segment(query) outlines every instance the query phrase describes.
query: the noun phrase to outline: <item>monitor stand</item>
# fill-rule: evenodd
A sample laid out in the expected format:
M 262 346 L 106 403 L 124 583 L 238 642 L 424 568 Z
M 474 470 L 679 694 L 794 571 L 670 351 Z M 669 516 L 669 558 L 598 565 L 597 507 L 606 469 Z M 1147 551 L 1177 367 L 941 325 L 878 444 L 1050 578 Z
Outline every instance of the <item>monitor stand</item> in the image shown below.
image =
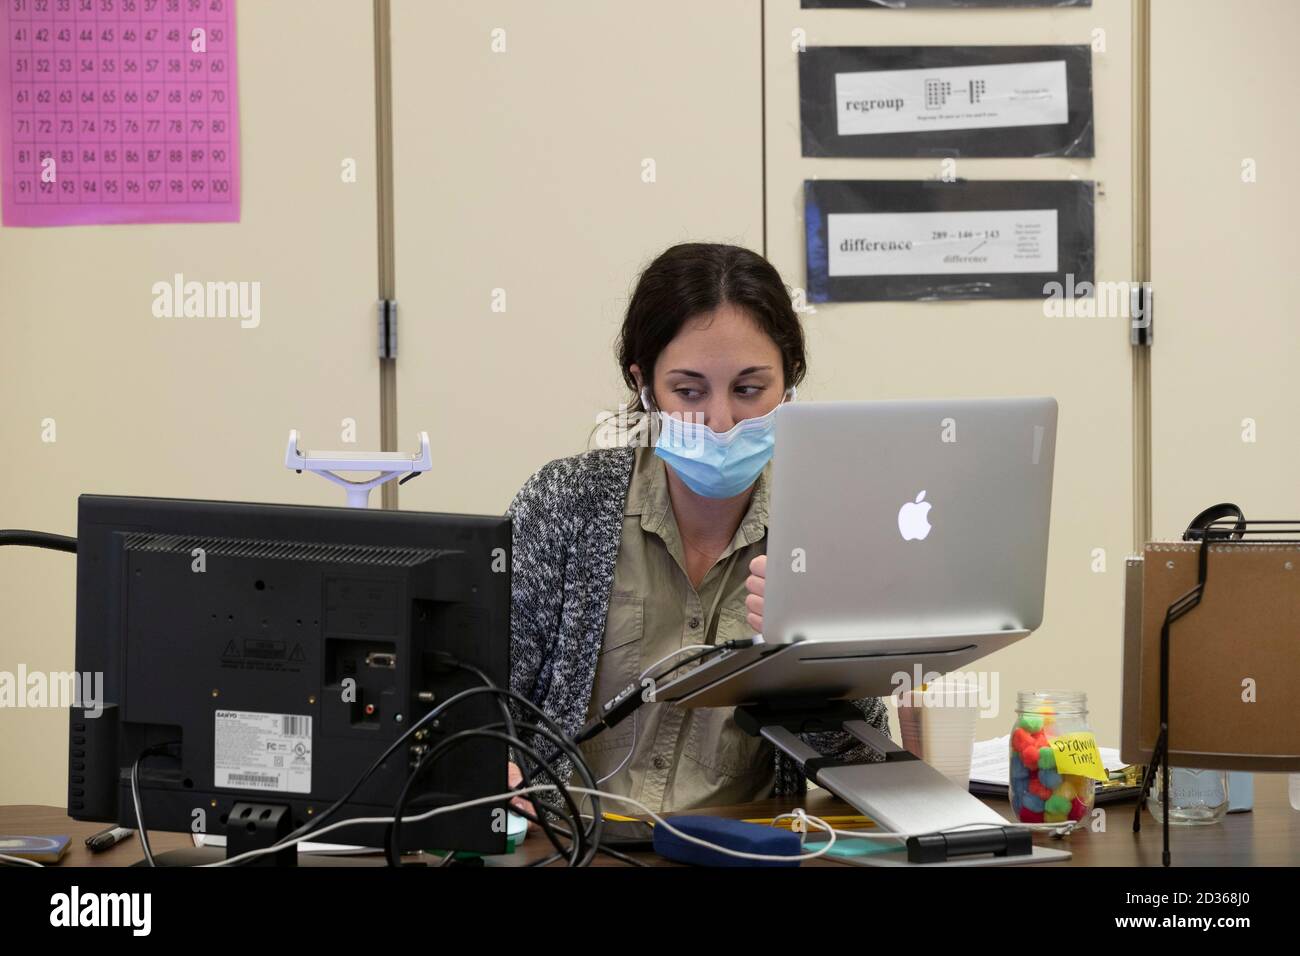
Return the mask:
M 900 854 L 879 854 L 845 858 L 857 864 L 889 866 L 985 866 L 1057 862 L 1071 859 L 1071 852 L 1038 846 L 1025 839 L 1026 830 L 1011 826 L 1006 818 L 864 721 L 862 713 L 848 701 L 775 701 L 737 706 L 733 715 L 737 725 L 751 735 L 762 736 L 794 760 L 809 779 L 859 810 L 885 832 L 936 835 L 930 840 L 909 840 L 906 859 Z M 844 731 L 884 756 L 884 762 L 848 761 L 822 755 L 800 738 L 799 733 Z M 988 827 L 968 827 L 940 838 L 937 832 L 976 822 Z
M 272 846 L 290 834 L 292 827 L 291 808 L 284 804 L 239 801 L 234 804 L 227 818 L 226 847 L 203 846 L 169 851 L 154 855 L 155 866 L 195 866 L 213 863 L 253 850 Z M 249 860 L 246 865 L 257 867 L 291 867 L 310 860 L 305 854 L 300 860 L 297 845 Z M 141 860 L 134 866 L 148 866 L 148 861 Z

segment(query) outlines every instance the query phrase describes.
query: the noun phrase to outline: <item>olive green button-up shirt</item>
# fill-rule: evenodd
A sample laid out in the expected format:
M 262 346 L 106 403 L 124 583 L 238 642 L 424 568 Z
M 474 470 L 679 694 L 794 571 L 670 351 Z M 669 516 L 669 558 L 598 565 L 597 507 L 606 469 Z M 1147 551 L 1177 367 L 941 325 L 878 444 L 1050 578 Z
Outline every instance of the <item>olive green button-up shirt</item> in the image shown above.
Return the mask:
M 681 536 L 672 510 L 664 461 L 650 447 L 638 447 L 626 503 L 605 634 L 587 717 L 594 718 L 598 707 L 666 655 L 681 648 L 753 636 L 746 620 L 745 596 L 749 562 L 766 551 L 770 463 L 759 476 L 747 510 L 734 537 L 696 589 L 689 580 Z M 776 780 L 772 745 L 745 733 L 733 722 L 733 708 L 683 708 L 668 702 L 650 702 L 618 725 L 581 745 L 601 789 L 630 796 L 658 812 L 750 801 L 769 796 Z

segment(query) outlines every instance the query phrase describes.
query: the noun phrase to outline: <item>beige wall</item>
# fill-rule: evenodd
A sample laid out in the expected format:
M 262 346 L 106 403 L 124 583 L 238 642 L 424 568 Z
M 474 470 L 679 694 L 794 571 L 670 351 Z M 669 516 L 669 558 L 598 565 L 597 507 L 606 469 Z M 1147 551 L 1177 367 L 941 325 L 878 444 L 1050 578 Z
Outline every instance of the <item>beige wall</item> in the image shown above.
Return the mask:
M 239 4 L 237 52 L 241 91 L 243 210 L 239 224 L 116 226 L 0 230 L 0 455 L 0 525 L 76 534 L 76 498 L 81 492 L 341 504 L 342 493 L 319 478 L 296 475 L 282 467 L 288 430 L 297 426 L 311 447 L 340 447 L 340 421 L 356 419 L 359 448 L 378 441 L 378 382 L 374 312 L 377 286 L 371 5 L 350 0 L 256 0 Z M 74 665 L 74 560 L 69 554 L 0 547 L 0 670 L 70 671 Z M 65 803 L 67 719 L 65 710 L 1 710 L 0 715 L 0 803 Z M 256 329 L 223 320 L 153 318 L 151 286 L 179 272 L 188 280 L 260 282 L 262 320 Z M 311 83 L 298 82 L 294 51 L 332 68 L 311 70 Z M 343 183 L 340 163 L 355 157 L 359 181 Z M 55 442 L 42 442 L 42 420 L 55 419 Z

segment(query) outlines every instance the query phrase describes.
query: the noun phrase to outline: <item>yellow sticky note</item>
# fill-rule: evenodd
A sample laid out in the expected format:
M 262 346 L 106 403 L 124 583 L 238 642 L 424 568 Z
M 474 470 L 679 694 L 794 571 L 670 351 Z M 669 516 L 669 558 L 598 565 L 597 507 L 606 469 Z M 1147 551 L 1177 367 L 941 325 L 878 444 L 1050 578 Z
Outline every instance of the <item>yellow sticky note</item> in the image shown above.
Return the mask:
M 1075 732 L 1055 738 L 1050 741 L 1055 756 L 1055 769 L 1063 775 L 1076 775 L 1088 777 L 1104 782 L 1109 779 L 1101 759 L 1094 734 L 1090 732 Z

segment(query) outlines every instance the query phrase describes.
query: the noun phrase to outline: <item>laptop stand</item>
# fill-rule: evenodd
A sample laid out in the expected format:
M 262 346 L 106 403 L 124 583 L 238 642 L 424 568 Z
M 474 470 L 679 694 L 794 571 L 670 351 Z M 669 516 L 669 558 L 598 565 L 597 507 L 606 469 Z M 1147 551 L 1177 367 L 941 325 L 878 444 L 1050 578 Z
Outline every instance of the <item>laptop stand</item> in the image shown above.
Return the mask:
M 894 853 L 848 858 L 852 862 L 878 866 L 985 866 L 1057 862 L 1071 859 L 1071 852 L 1034 845 L 1030 831 L 1013 825 L 987 805 L 867 723 L 861 712 L 847 700 L 806 702 L 778 701 L 736 706 L 734 722 L 750 735 L 762 736 L 796 762 L 808 779 L 834 794 L 873 820 L 884 833 L 927 834 L 927 838 L 908 838 L 906 860 Z M 883 762 L 845 760 L 823 755 L 801 739 L 799 733 L 844 731 L 884 756 Z

